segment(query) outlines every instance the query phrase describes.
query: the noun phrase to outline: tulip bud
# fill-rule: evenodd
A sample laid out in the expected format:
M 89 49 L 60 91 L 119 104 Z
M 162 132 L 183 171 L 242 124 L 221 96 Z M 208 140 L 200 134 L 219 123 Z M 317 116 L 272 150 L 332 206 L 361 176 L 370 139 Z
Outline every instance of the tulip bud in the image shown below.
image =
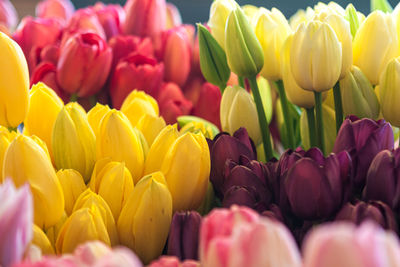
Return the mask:
M 103 118 L 110 110 L 109 106 L 107 105 L 103 105 L 99 103 L 95 103 L 97 104 L 87 113 L 87 118 L 90 125 L 96 137 L 98 136 L 98 132 L 100 127 L 101 122 Z
M 210 27 L 212 35 L 217 41 L 222 48 L 225 49 L 225 34 L 226 22 L 230 13 L 236 8 L 237 4 L 234 0 L 218 0 L 213 2 L 210 9 L 210 13 L 209 20 L 207 24 Z
M 60 56 L 57 67 L 57 80 L 61 87 L 67 92 L 71 94 L 76 94 L 80 97 L 86 97 L 94 95 L 102 88 L 106 81 L 111 68 L 112 56 L 112 51 L 104 40 L 98 35 L 94 33 L 78 33 L 66 41 L 60 48 Z
M 161 172 L 157 172 L 150 175 L 143 177 L 137 184 L 122 210 L 117 224 L 119 236 L 122 245 L 126 246 L 134 250 L 135 252 L 145 264 L 158 257 L 162 252 L 167 238 L 172 216 L 172 199 L 165 180 L 164 176 Z
M 151 262 L 148 266 L 149 267 L 200 267 L 200 263 L 196 261 L 190 260 L 186 260 L 182 262 L 176 257 L 172 256 L 161 256 L 160 258 L 156 260 Z
M 65 22 L 67 22 L 69 19 L 73 14 L 75 10 L 74 6 L 70 0 L 45 0 L 40 2 L 39 2 L 37 6 L 36 7 L 36 16 L 40 18 L 56 18 L 61 20 Z
M 264 66 L 261 71 L 261 75 L 270 81 L 282 80 L 281 65 L 281 52 L 283 44 L 292 31 L 285 17 L 278 9 L 274 8 L 270 11 L 264 8 L 260 8 L 253 19 L 253 23 L 255 26 L 255 32 L 263 50 L 264 54 Z
M 4 183 L 0 184 L 0 201 L 1 205 L 0 218 L 0 232 L 2 243 L 0 246 L 0 264 L 3 266 L 10 266 L 22 260 L 25 251 L 32 237 L 32 233 L 31 230 L 33 222 L 32 205 L 32 197 L 28 184 L 23 185 L 20 189 L 16 189 L 12 181 L 7 179 Z
M 101 160 L 97 163 L 90 182 L 90 189 L 94 192 L 100 195 L 106 201 L 109 206 L 114 217 L 115 221 L 117 221 L 121 211 L 127 200 L 134 188 L 132 177 L 129 171 L 125 166 L 125 163 L 113 162 L 109 161 L 105 166 Z M 104 166 L 98 166 L 99 163 Z
M 199 207 L 204 197 L 207 190 L 210 167 L 209 149 L 205 138 L 202 133 L 192 133 L 188 132 L 183 134 L 179 134 L 176 128 L 172 126 L 167 126 L 159 135 L 155 140 L 150 149 L 146 160 L 145 169 L 145 174 L 149 174 L 155 171 L 162 171 L 165 176 L 167 183 L 172 196 L 174 207 L 174 211 L 183 210 L 195 209 Z M 191 155 L 189 158 L 186 151 L 191 151 Z
M 102 119 L 99 130 L 99 134 L 96 141 L 97 153 L 97 160 L 105 157 L 109 157 L 114 161 L 125 162 L 126 166 L 129 170 L 132 176 L 134 183 L 137 183 L 142 176 L 144 164 L 144 154 L 140 138 L 136 132 L 133 129 L 127 117 L 122 112 L 115 110 L 111 110 Z
M 67 95 L 61 88 L 58 84 L 56 77 L 57 70 L 56 66 L 52 63 L 48 62 L 43 62 L 36 66 L 32 73 L 31 78 L 30 84 L 32 86 L 40 82 L 44 83 L 45 84 L 53 90 L 62 100 L 69 101 L 69 99 Z
M 83 179 L 82 175 L 78 172 L 72 169 L 65 170 L 61 170 L 57 172 L 57 176 L 63 190 L 65 202 L 65 210 L 68 216 L 71 215 L 74 206 L 76 201 L 81 194 L 86 190 L 86 186 Z
M 178 8 L 173 4 L 171 3 L 166 3 L 166 9 L 167 7 L 166 14 L 166 28 L 168 29 L 176 27 L 181 25 L 182 24 L 182 20 L 181 15 Z
M 399 56 L 400 51 L 398 37 L 396 33 L 396 26 L 391 15 L 389 14 L 385 14 L 379 10 L 371 13 L 361 25 L 353 41 L 353 55 L 354 65 L 358 66 L 367 77 L 373 85 L 377 85 L 379 83 L 379 79 L 389 61 L 393 58 Z
M 113 4 L 106 5 L 98 1 L 93 7 L 93 9 L 97 16 L 100 23 L 104 30 L 105 35 L 107 40 L 122 33 L 122 26 L 125 22 L 125 16 L 126 18 L 125 10 L 121 6 L 117 4 L 113 5 Z
M 125 99 L 121 107 L 121 111 L 125 114 L 130 121 L 134 128 L 143 115 L 147 114 L 153 116 L 159 116 L 159 110 L 157 102 L 154 98 L 142 91 L 133 90 Z
M 249 93 L 244 89 L 238 86 L 228 86 L 224 92 L 221 102 L 220 114 L 222 130 L 232 134 L 241 127 L 246 128 L 249 133 L 249 135 L 256 144 L 261 143 L 261 133 L 260 126 L 258 122 L 258 116 L 256 106 L 254 101 Z
M 12 3 L 9 0 L 5 0 L 0 2 L 0 26 L 5 27 L 5 30 L 8 30 L 13 31 L 16 26 L 18 22 L 18 15 Z
M 54 249 L 51 243 L 46 235 L 41 228 L 40 229 L 37 225 L 33 224 L 33 237 L 31 243 L 32 244 L 40 248 L 41 252 L 45 255 L 53 255 L 55 254 Z
M 3 174 L 3 163 L 4 159 L 7 149 L 14 138 L 11 134 L 5 127 L 1 126 L 0 127 L 0 183 L 2 183 L 4 179 Z
M 99 36 L 101 39 L 106 40 L 106 35 L 104 30 L 94 9 L 95 8 L 84 8 L 76 11 L 70 19 L 69 18 L 68 24 L 64 29 L 62 41 L 62 45 L 69 40 L 72 35 L 83 33 L 92 33 Z
M 205 138 L 212 139 L 216 136 L 215 135 L 212 127 L 208 124 L 203 123 L 199 121 L 193 121 L 186 124 L 181 128 L 180 133 L 183 134 L 189 132 L 193 133 L 197 133 L 201 132 L 204 136 Z
M 400 84 L 400 63 L 399 58 L 395 58 L 390 60 L 387 66 L 383 72 L 380 81 L 379 88 L 379 92 L 382 111 L 383 117 L 393 125 L 400 128 L 400 109 L 398 105 L 396 100 L 400 95 L 398 88 Z
M 68 218 L 68 216 L 65 210 L 60 220 L 55 225 L 48 229 L 47 228 L 46 235 L 47 237 L 50 242 L 53 249 L 54 250 L 56 242 L 56 240 L 61 229 L 64 224 Z M 81 178 L 83 181 L 82 177 Z
M 350 28 L 351 33 L 353 38 L 354 38 L 360 26 L 361 22 L 357 12 L 354 6 L 350 3 L 346 8 L 346 12 L 345 19 L 349 22 Z
M 155 139 L 162 130 L 166 127 L 166 123 L 162 116 L 157 116 L 159 117 L 152 116 L 148 114 L 144 114 L 138 122 L 136 126 L 136 127 L 144 136 L 147 142 L 148 146 L 151 146 Z
M 186 99 L 180 87 L 173 83 L 165 83 L 162 88 L 160 94 L 157 99 L 160 107 L 160 114 L 165 120 L 167 124 L 174 124 L 178 117 L 185 115 L 189 115 L 193 107 L 192 102 Z
M 238 6 L 235 10 L 231 11 L 226 23 L 225 42 L 226 48 L 225 48 L 230 69 L 236 74 L 241 77 L 250 77 L 255 76 L 262 70 L 264 63 L 264 53 L 255 33 L 241 8 Z
M 296 12 L 289 20 L 289 23 L 293 31 L 296 31 L 298 27 L 299 26 L 303 23 L 307 23 L 313 20 L 315 13 L 314 9 L 310 7 L 307 7 L 306 10 L 301 9 Z
M 241 7 L 243 11 L 246 15 L 247 17 L 250 21 L 255 17 L 259 10 L 259 8 L 253 5 L 247 4 L 243 6 L 241 6 Z
M 294 34 L 290 54 L 290 63 L 294 79 L 301 88 L 312 91 L 321 92 L 331 89 L 339 79 L 342 67 L 342 46 L 331 26 L 327 23 L 316 21 L 312 21 L 306 25 L 304 23 L 299 26 Z
M 61 110 L 56 120 L 53 130 L 52 145 L 55 163 L 57 169 L 73 169 L 78 171 L 84 178 L 85 182 L 89 181 L 95 163 L 96 155 L 95 144 L 96 138 L 88 122 L 86 113 L 80 105 L 76 103 L 69 103 Z
M 11 177 L 17 186 L 21 186 L 27 182 L 30 184 L 32 192 L 34 208 L 34 223 L 45 229 L 57 223 L 61 216 L 64 210 L 64 198 L 62 188 L 49 158 L 45 151 L 29 137 L 22 135 L 18 135 L 11 143 L 5 155 L 3 163 L 3 177 Z
M 0 56 L 2 59 L 0 67 L 0 80 L 2 83 L 0 91 L 0 125 L 7 127 L 16 128 L 19 124 L 23 122 L 26 116 L 28 109 L 29 95 L 28 97 L 29 83 L 29 74 L 26 61 L 22 51 L 18 44 L 5 34 L 0 32 Z
M 368 118 L 375 119 L 379 116 L 380 108 L 378 100 L 373 88 L 371 84 L 367 78 L 359 68 L 354 65 L 347 74 L 340 82 L 340 86 L 342 99 L 343 109 L 345 115 L 354 115 L 360 118 Z

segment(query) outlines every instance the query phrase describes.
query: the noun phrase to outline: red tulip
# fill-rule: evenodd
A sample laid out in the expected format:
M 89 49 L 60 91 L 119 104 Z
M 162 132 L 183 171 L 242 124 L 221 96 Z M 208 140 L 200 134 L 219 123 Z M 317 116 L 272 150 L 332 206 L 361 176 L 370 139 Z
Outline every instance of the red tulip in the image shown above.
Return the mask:
M 132 91 L 135 89 L 142 90 L 154 97 L 158 96 L 162 84 L 164 72 L 164 67 L 163 63 L 158 63 L 154 58 L 147 56 L 134 53 L 129 56 L 120 60 L 115 69 L 111 78 L 110 93 L 114 108 L 120 108 L 124 100 L 128 95 Z
M 205 81 L 203 77 L 194 76 L 189 78 L 187 83 L 186 83 L 185 87 L 182 88 L 184 93 L 185 97 L 189 100 L 195 105 L 196 105 L 199 99 L 202 88 Z
M 55 64 L 53 65 L 57 65 L 58 60 L 59 56 L 59 44 L 57 43 L 55 44 L 51 44 L 44 47 L 45 48 L 36 47 L 32 49 L 29 55 L 29 58 L 27 58 L 28 64 L 33 72 L 36 68 L 41 62 L 49 62 Z
M 148 36 L 154 36 L 159 33 L 166 29 L 166 0 L 128 0 L 125 6 L 126 16 L 126 20 L 122 31 L 126 34 L 138 35 L 143 37 Z
M 202 87 L 198 101 L 194 107 L 193 115 L 200 117 L 207 120 L 211 122 L 220 128 L 221 128 L 220 119 L 220 105 L 222 96 L 220 89 L 216 86 L 209 83 L 204 83 Z
M 0 25 L 4 25 L 6 29 L 11 29 L 15 28 L 18 22 L 18 16 L 16 11 L 12 3 L 8 0 L 4 0 L 0 1 Z
M 36 7 L 36 16 L 40 18 L 56 18 L 63 22 L 67 22 L 73 14 L 75 10 L 74 6 L 70 0 L 44 0 L 40 2 L 39 2 L 37 6 Z
M 102 26 L 106 35 L 107 39 L 109 39 L 121 33 L 122 29 L 122 25 L 124 24 L 126 15 L 124 9 L 119 5 L 105 5 L 99 1 L 93 8 L 96 13 L 100 23 Z
M 163 85 L 163 87 L 159 95 L 158 100 L 161 115 L 165 120 L 167 124 L 171 124 L 175 123 L 177 118 L 181 116 L 190 114 L 193 104 L 185 98 L 180 88 L 176 84 L 172 83 L 167 83 Z
M 112 60 L 112 53 L 111 49 L 103 39 L 98 35 L 94 33 L 78 33 L 66 42 L 60 49 L 60 56 L 57 67 L 57 81 L 64 90 L 70 94 L 78 94 L 79 97 L 86 97 L 96 94 L 104 85 L 109 74 Z
M 71 18 L 65 30 L 63 38 L 63 43 L 67 41 L 75 34 L 79 32 L 91 32 L 99 35 L 102 39 L 106 39 L 106 35 L 104 30 L 102 26 L 94 9 L 90 8 L 84 8 L 86 9 L 81 9 L 76 12 Z

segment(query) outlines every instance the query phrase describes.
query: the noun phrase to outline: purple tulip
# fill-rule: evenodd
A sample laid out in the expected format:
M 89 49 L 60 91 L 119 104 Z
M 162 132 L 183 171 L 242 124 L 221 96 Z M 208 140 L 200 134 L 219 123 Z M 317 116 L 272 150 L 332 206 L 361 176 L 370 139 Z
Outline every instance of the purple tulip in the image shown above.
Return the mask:
M 384 150 L 378 153 L 372 162 L 367 174 L 366 183 L 364 190 L 364 198 L 368 200 L 379 200 L 384 202 L 394 209 L 398 210 L 400 205 L 399 206 L 400 196 L 400 147 L 392 152 L 388 150 Z
M 398 228 L 395 217 L 392 211 L 389 206 L 384 203 L 380 201 L 371 201 L 367 203 L 360 201 L 354 205 L 350 203 L 345 204 L 336 216 L 336 220 L 350 221 L 358 225 L 360 225 L 363 221 L 368 220 L 374 221 L 382 226 L 383 228 L 397 232 Z
M 19 189 L 15 189 L 13 182 L 10 180 L 6 180 L 0 187 L 0 266 L 7 267 L 22 260 L 23 255 L 32 238 L 33 213 L 32 198 L 30 191 L 29 185 L 25 185 Z
M 168 244 L 168 255 L 177 256 L 181 260 L 189 259 L 198 260 L 198 254 L 199 232 L 202 217 L 198 212 L 194 211 L 190 211 L 188 212 L 176 212 L 173 217 L 170 230 Z
M 262 212 L 261 215 L 277 221 L 283 223 L 285 223 L 285 220 L 281 211 L 279 207 L 275 204 L 271 204 L 268 208 L 268 209 Z
M 393 131 L 389 123 L 387 123 L 383 120 L 376 121 L 369 119 L 359 119 L 354 116 L 349 116 L 342 125 L 340 129 L 332 152 L 337 153 L 346 150 L 348 151 L 352 159 L 354 171 L 354 186 L 359 189 L 364 186 L 367 172 L 374 157 L 381 151 L 387 149 L 392 150 L 394 146 L 394 140 Z

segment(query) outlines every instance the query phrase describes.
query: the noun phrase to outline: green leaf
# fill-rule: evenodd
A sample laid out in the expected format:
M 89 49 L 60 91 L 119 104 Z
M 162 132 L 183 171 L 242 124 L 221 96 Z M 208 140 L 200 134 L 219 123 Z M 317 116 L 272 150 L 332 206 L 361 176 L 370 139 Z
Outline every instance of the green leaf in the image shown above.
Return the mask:
M 354 40 L 354 38 L 360 25 L 360 24 L 357 13 L 355 7 L 351 4 L 349 4 L 346 9 L 345 18 L 349 21 L 351 33 Z

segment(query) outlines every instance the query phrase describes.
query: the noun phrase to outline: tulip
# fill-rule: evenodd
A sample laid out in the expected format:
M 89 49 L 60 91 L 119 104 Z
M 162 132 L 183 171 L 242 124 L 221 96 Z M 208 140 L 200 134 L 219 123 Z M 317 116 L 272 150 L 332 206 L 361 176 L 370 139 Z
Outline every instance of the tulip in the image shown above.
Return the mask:
M 171 126 L 166 126 L 161 132 L 152 144 L 147 157 L 145 165 L 145 174 L 149 174 L 156 171 L 161 171 L 164 175 L 173 199 L 174 211 L 195 209 L 199 207 L 206 193 L 208 184 L 208 180 L 210 169 L 210 155 L 206 140 L 202 133 L 194 133 L 188 132 L 180 135 L 175 127 Z M 191 151 L 190 155 L 187 154 L 187 151 Z
M 152 267 L 200 267 L 200 263 L 192 260 L 187 260 L 182 262 L 181 263 L 177 257 L 169 256 L 163 256 L 158 259 L 154 261 L 153 261 L 147 266 Z
M 297 31 L 296 30 L 303 22 L 306 23 L 312 21 L 315 15 L 315 12 L 313 8 L 309 7 L 307 7 L 306 10 L 301 9 L 296 12 L 289 20 L 289 23 L 293 31 Z
M 92 33 L 98 35 L 102 40 L 106 40 L 106 35 L 97 15 L 93 8 L 83 8 L 85 9 L 80 9 L 74 13 L 72 17 L 69 20 L 67 25 L 64 30 L 63 39 L 63 43 L 67 41 L 73 35 L 79 33 Z
M 33 233 L 32 244 L 40 248 L 41 252 L 45 255 L 53 255 L 55 254 L 54 249 L 48 238 L 41 228 L 34 224 L 33 227 Z
M 290 63 L 293 76 L 297 84 L 304 89 L 317 92 L 322 92 L 331 89 L 336 83 L 340 77 L 342 66 L 342 49 L 341 44 L 331 26 L 327 23 L 316 21 L 312 21 L 306 25 L 301 23 L 294 34 L 290 54 Z
M 172 199 L 165 180 L 164 176 L 161 172 L 157 172 L 150 175 L 143 177 L 137 184 L 122 210 L 117 224 L 120 241 L 123 245 L 133 249 L 142 261 L 146 264 L 157 257 L 162 253 L 167 238 L 172 216 Z
M 253 19 L 253 23 L 255 26 L 255 32 L 263 50 L 264 56 L 264 66 L 261 72 L 262 76 L 271 81 L 282 80 L 281 65 L 281 52 L 283 44 L 292 31 L 285 17 L 278 9 L 274 8 L 270 11 L 264 8 L 260 8 Z
M 380 106 L 377 97 L 371 84 L 367 78 L 359 68 L 354 65 L 347 74 L 340 82 L 340 86 L 343 106 L 343 110 L 345 115 L 354 115 L 361 118 L 367 118 L 376 119 L 379 115 Z
M 158 63 L 154 58 L 134 53 L 122 59 L 117 65 L 111 78 L 110 93 L 114 109 L 115 108 L 120 108 L 124 100 L 133 89 L 142 90 L 152 96 L 157 98 L 161 87 L 164 73 L 164 67 L 163 63 Z
M 199 98 L 193 109 L 193 115 L 203 118 L 214 124 L 220 128 L 221 128 L 220 115 L 220 106 L 222 97 L 220 89 L 216 86 L 209 83 L 204 83 L 201 88 Z
M 68 218 L 68 216 L 65 210 L 60 220 L 55 225 L 48 229 L 47 228 L 46 235 L 47 237 L 50 242 L 53 249 L 53 255 L 56 242 L 58 235 L 61 230 L 62 227 Z M 69 171 L 71 170 L 67 170 L 67 172 Z M 83 180 L 81 176 L 80 178 Z M 46 243 L 47 245 L 47 242 Z
M 399 118 L 400 114 L 400 110 L 396 104 L 395 99 L 400 96 L 398 92 L 397 87 L 400 83 L 400 63 L 399 58 L 395 58 L 390 60 L 382 74 L 380 81 L 379 88 L 379 96 L 381 103 L 383 117 L 393 125 L 399 128 L 400 124 L 400 120 Z
M 346 10 L 345 19 L 349 21 L 351 33 L 353 38 L 354 38 L 359 28 L 361 23 L 365 20 L 365 16 L 361 13 L 356 11 L 355 7 L 350 3 L 346 8 Z
M 82 193 L 86 190 L 86 186 L 83 179 L 82 175 L 77 171 L 70 169 L 65 170 L 61 170 L 57 172 L 57 176 L 62 188 L 64 194 L 65 202 L 65 210 L 67 215 L 71 215 L 74 206 L 76 201 L 80 195 Z
M 258 122 L 258 116 L 256 106 L 254 101 L 251 96 L 247 91 L 242 88 L 238 86 L 228 86 L 224 92 L 221 102 L 220 114 L 222 130 L 232 134 L 241 127 L 246 128 L 249 133 L 249 135 L 252 139 L 257 145 L 261 143 L 261 133 L 260 126 Z
M 3 163 L 3 177 L 11 177 L 17 187 L 21 186 L 27 182 L 30 184 L 33 198 L 34 212 L 34 222 L 40 227 L 45 229 L 57 223 L 61 217 L 64 209 L 64 198 L 62 188 L 58 180 L 50 159 L 43 149 L 29 137 L 22 135 L 18 135 L 10 144 L 5 155 Z
M 95 148 L 96 138 L 88 122 L 86 113 L 79 104 L 72 102 L 63 107 L 58 116 L 54 125 L 53 131 L 52 142 L 55 164 L 58 169 L 76 169 L 84 178 L 85 182 L 89 181 L 94 165 L 96 157 L 96 152 Z
M 6 152 L 9 145 L 15 137 L 16 133 L 14 132 L 10 133 L 5 127 L 1 126 L 0 127 L 0 184 L 4 179 L 3 175 L 2 177 L 3 169 L 3 163 Z
M 234 73 L 241 77 L 246 77 L 250 78 L 257 75 L 263 67 L 264 63 L 264 55 L 263 50 L 250 24 L 241 8 L 238 7 L 230 13 L 226 23 L 225 42 L 225 49 L 229 67 Z
M 147 114 L 153 116 L 159 116 L 159 110 L 157 102 L 154 98 L 147 94 L 142 91 L 133 90 L 125 99 L 121 107 L 121 111 L 127 116 L 133 126 L 136 126 L 141 117 Z
M 398 37 L 396 33 L 396 26 L 391 15 L 389 14 L 385 14 L 380 11 L 373 11 L 361 25 L 354 39 L 353 46 L 353 57 L 354 65 L 358 66 L 373 85 L 377 85 L 379 83 L 379 79 L 386 66 L 391 59 L 400 55 L 399 44 Z
M 31 135 L 33 134 L 37 136 L 45 142 L 47 146 L 51 151 L 51 141 L 53 128 L 56 121 L 58 115 L 64 104 L 63 102 L 52 89 L 48 87 L 44 84 L 40 82 L 32 87 L 29 93 L 30 95 L 30 102 L 28 111 L 27 116 L 24 122 L 24 133 L 27 135 Z M 46 123 L 42 123 L 45 117 Z
M 360 201 L 353 205 L 350 203 L 345 204 L 336 216 L 335 221 L 349 221 L 354 223 L 358 225 L 367 220 L 371 220 L 375 222 L 385 229 L 390 230 L 397 232 L 397 223 L 394 215 L 392 211 L 389 206 L 382 202 L 378 201 L 371 201 L 367 203 Z
M 124 9 L 119 5 L 111 5 L 113 4 L 105 5 L 99 2 L 94 5 L 93 9 L 97 15 L 98 19 L 104 30 L 105 35 L 107 40 L 108 40 L 117 35 L 121 34 L 122 26 L 125 22 L 125 17 L 126 15 Z
M 166 29 L 167 24 L 166 15 L 166 4 L 165 0 L 147 0 L 143 1 L 139 0 L 130 0 L 125 3 L 126 17 L 126 21 L 123 27 L 123 33 L 129 35 L 137 35 L 142 37 L 149 36 L 151 37 L 156 35 L 162 31 Z
M 144 154 L 139 135 L 134 131 L 127 117 L 122 112 L 115 110 L 111 110 L 102 119 L 99 129 L 99 134 L 96 141 L 97 155 L 98 160 L 105 157 L 109 157 L 114 161 L 125 162 L 126 166 L 131 173 L 134 183 L 136 184 L 142 176 L 144 164 Z
M 176 212 L 172 218 L 171 227 L 168 240 L 168 255 L 176 256 L 181 260 L 189 259 L 198 260 L 198 245 L 200 225 L 202 219 L 199 213 L 192 211 L 190 212 Z
M 24 121 L 28 110 L 28 104 L 29 98 L 28 94 L 29 86 L 29 74 L 27 64 L 21 49 L 16 43 L 5 34 L 0 32 L 0 51 L 3 64 L 0 65 L 0 81 L 2 81 L 2 85 L 0 91 L 1 100 L 0 101 L 0 125 L 7 127 L 15 128 Z
M 87 118 L 90 125 L 96 137 L 98 136 L 98 133 L 101 122 L 103 118 L 110 110 L 109 106 L 107 105 L 103 105 L 99 103 L 95 103 L 97 104 L 87 113 Z
M 218 130 L 215 134 L 215 131 L 213 131 L 213 127 L 211 125 L 204 123 L 200 121 L 193 121 L 184 125 L 183 127 L 181 126 L 180 133 L 183 134 L 188 132 L 195 133 L 201 132 L 204 136 L 206 138 L 211 139 L 215 137 L 215 135 L 218 134 L 219 131 Z M 179 125 L 181 125 L 180 120 L 179 122 L 178 120 Z M 185 118 L 185 116 L 181 117 L 179 118 Z M 214 128 L 216 128 L 216 127 L 214 124 Z
M 225 49 L 225 34 L 226 22 L 231 11 L 235 9 L 237 5 L 234 0 L 218 0 L 213 2 L 210 9 L 210 13 L 209 20 L 207 24 L 210 28 L 212 34 L 222 48 Z
M 115 221 L 117 221 L 121 211 L 126 202 L 134 187 L 132 177 L 129 171 L 125 166 L 125 163 L 113 162 L 107 160 L 108 163 L 105 164 L 104 160 L 97 161 L 90 183 L 90 189 L 94 192 L 102 196 L 109 206 L 111 210 L 114 217 Z
M 12 3 L 9 0 L 5 0 L 0 2 L 0 25 L 4 25 L 6 29 L 7 29 L 11 30 L 15 28 L 18 22 L 18 15 Z
M 167 124 L 172 124 L 176 122 L 177 118 L 181 116 L 188 115 L 192 109 L 192 103 L 185 98 L 180 88 L 176 84 L 172 83 L 167 83 L 163 85 L 163 86 L 157 100 L 159 104 L 161 116 L 164 118 Z
M 182 24 L 182 20 L 181 15 L 178 8 L 175 5 L 171 3 L 166 3 L 166 28 L 169 29 L 179 26 Z
M 379 266 L 393 267 L 400 265 L 400 258 L 397 252 L 400 248 L 398 238 L 391 232 L 385 231 L 371 222 L 367 222 L 356 228 L 353 224 L 343 223 L 334 223 L 321 226 L 313 230 L 307 239 L 304 245 L 304 267 L 322 266 L 327 267 L 339 266 L 344 267 Z
M 67 22 L 69 19 L 73 14 L 75 10 L 74 6 L 70 0 L 44 0 L 40 2 L 39 2 L 36 7 L 36 16 L 40 18 L 55 18 L 59 19 L 64 22 Z
M 375 156 L 381 151 L 386 149 L 391 150 L 394 146 L 394 141 L 393 132 L 390 124 L 385 122 L 384 120 L 374 121 L 370 119 L 363 119 L 359 120 L 356 116 L 350 116 L 344 121 L 336 139 L 335 144 L 333 149 L 333 153 L 337 153 L 341 151 L 347 150 L 352 158 L 354 173 L 354 185 L 361 189 L 364 185 L 368 169 Z
M 28 185 L 23 185 L 20 189 L 16 189 L 12 181 L 7 179 L 4 183 L 0 185 L 0 201 L 1 205 L 0 216 L 0 234 L 2 238 L 2 242 L 0 244 L 0 264 L 5 267 L 11 266 L 21 260 L 28 245 L 32 237 L 32 230 L 31 230 L 33 222 L 32 213 L 32 196 Z
M 166 127 L 166 123 L 164 119 L 160 116 L 158 117 L 147 114 L 144 114 L 138 122 L 136 126 L 136 127 L 144 136 L 147 142 L 148 146 L 151 146 L 155 139 L 162 130 Z
M 60 56 L 57 67 L 57 81 L 62 88 L 67 92 L 71 94 L 76 94 L 80 97 L 87 97 L 95 94 L 102 88 L 106 81 L 110 70 L 112 59 L 112 52 L 103 39 L 98 35 L 94 33 L 78 33 L 66 41 L 60 48 Z
M 67 102 L 69 99 L 65 93 L 62 90 L 57 81 L 56 76 L 57 70 L 56 66 L 52 63 L 48 62 L 43 62 L 38 65 L 35 68 L 32 73 L 31 78 L 31 83 L 30 81 L 31 86 L 32 86 L 40 82 L 41 82 L 50 88 L 63 100 Z
M 113 215 L 108 205 L 104 199 L 99 195 L 90 190 L 89 188 L 81 194 L 77 200 L 76 200 L 72 214 L 76 213 L 75 212 L 83 209 L 96 210 L 100 213 L 96 214 L 99 215 L 101 220 L 104 224 L 110 241 L 109 245 L 114 246 L 119 245 L 119 240 L 116 226 L 116 222 L 113 217 Z M 57 250 L 57 244 L 56 247 Z

